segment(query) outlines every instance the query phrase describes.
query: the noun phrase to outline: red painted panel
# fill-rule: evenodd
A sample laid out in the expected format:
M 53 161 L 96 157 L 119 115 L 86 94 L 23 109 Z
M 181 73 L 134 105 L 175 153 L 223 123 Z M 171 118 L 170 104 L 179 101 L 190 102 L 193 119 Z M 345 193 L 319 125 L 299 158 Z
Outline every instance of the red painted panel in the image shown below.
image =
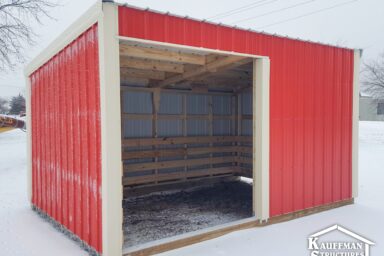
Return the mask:
M 247 52 L 247 31 L 241 30 L 233 30 L 233 38 L 232 47 L 233 51 L 238 52 Z
M 168 41 L 177 44 L 184 44 L 185 40 L 185 32 L 183 19 L 176 17 L 171 16 L 167 16 L 168 18 L 168 24 L 167 35 L 164 37 L 168 39 Z
M 146 16 L 146 21 L 148 24 L 148 28 L 150 28 L 147 32 L 149 38 L 154 41 L 159 40 L 162 38 L 164 38 L 165 32 L 165 27 L 166 16 L 154 13 L 148 13 Z
M 314 139 L 313 137 L 315 147 L 314 148 L 314 164 L 313 168 L 314 174 L 314 206 L 323 204 L 323 167 L 324 163 L 323 158 L 324 153 L 323 144 L 323 124 L 324 124 L 323 120 L 324 104 L 323 102 L 324 98 L 322 92 L 323 92 L 322 85 L 323 85 L 322 80 L 324 77 L 323 73 L 324 71 L 324 56 L 322 50 L 323 47 L 319 47 L 317 50 L 316 55 L 319 64 L 315 66 L 317 67 L 318 72 L 315 73 L 314 80 L 314 89 L 316 97 L 314 103 L 315 107 L 314 114 L 315 121 L 314 122 Z
M 233 50 L 232 41 L 233 36 L 232 33 L 232 29 L 228 27 L 217 27 L 218 34 L 217 47 L 215 48 L 222 50 L 228 51 L 232 51 Z
M 205 48 L 216 48 L 217 44 L 217 26 L 207 23 L 203 23 L 201 24 L 202 28 L 202 37 L 201 46 Z
M 270 96 L 270 214 L 274 216 L 345 199 L 351 198 L 352 103 L 353 51 L 344 49 L 253 32 L 182 18 L 160 14 L 119 6 L 119 35 L 143 39 L 150 39 L 144 31 L 152 31 L 157 27 L 156 22 L 145 22 L 145 17 L 158 18 L 160 24 L 166 18 L 165 27 L 161 29 L 166 34 L 156 36 L 156 41 L 245 53 L 270 57 L 271 63 Z
M 98 46 L 98 40 L 97 25 L 94 25 L 31 75 L 32 143 L 32 203 L 75 234 L 98 252 L 102 252 L 101 241 L 101 167 L 100 112 Z
M 76 73 L 73 71 L 77 68 L 73 64 L 77 65 L 76 56 L 72 54 L 74 54 L 74 42 L 68 48 L 67 56 L 68 76 L 68 84 L 66 84 L 66 95 L 68 107 L 67 111 L 68 131 L 67 129 L 68 162 L 67 184 L 68 194 L 68 227 L 71 231 L 75 233 L 74 211 L 75 207 L 74 196 L 74 179 L 75 175 L 74 152 L 74 144 L 75 140 L 74 136 L 76 132 L 74 128 L 74 116 L 75 114 L 73 110 L 74 102 L 74 95 L 73 91 L 75 90 L 74 85 L 76 82 L 74 78 Z
M 308 72 L 303 74 L 305 82 L 303 86 L 303 95 L 307 95 L 303 102 L 304 106 L 304 140 L 304 163 L 303 170 L 305 170 L 303 174 L 304 176 L 304 198 L 303 207 L 306 208 L 310 207 L 314 205 L 314 148 L 314 140 L 313 140 L 315 124 L 314 119 L 315 111 L 315 104 L 313 104 L 315 97 L 314 88 L 315 84 L 307 82 L 312 78 L 316 76 L 317 71 L 315 69 L 315 53 L 316 49 L 314 45 L 306 45 L 305 55 L 311 56 L 305 60 L 304 65 L 309 67 Z
M 185 39 L 184 43 L 187 45 L 199 47 L 201 47 L 201 39 L 202 35 L 201 22 L 191 20 L 187 22 L 184 22 L 185 38 Z

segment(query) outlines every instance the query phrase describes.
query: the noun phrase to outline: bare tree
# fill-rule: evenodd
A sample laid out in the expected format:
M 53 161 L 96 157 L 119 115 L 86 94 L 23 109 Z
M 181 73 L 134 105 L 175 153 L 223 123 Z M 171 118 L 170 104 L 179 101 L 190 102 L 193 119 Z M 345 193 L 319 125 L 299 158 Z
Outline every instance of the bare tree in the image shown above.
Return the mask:
M 375 99 L 380 100 L 384 99 L 384 52 L 375 60 L 371 60 L 364 63 L 363 68 L 362 77 L 363 91 L 365 92 Z
M 24 47 L 33 45 L 36 35 L 33 30 L 31 25 L 33 21 L 41 24 L 41 17 L 49 17 L 48 10 L 57 5 L 56 3 L 48 0 L 0 0 L 0 72 L 14 69 L 17 65 L 25 61 L 25 55 L 23 52 Z

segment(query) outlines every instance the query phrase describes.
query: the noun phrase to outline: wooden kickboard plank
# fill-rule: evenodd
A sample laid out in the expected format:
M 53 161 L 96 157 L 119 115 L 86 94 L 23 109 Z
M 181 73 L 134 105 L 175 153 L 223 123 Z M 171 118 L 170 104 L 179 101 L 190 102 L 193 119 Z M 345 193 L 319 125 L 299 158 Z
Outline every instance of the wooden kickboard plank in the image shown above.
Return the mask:
M 122 119 L 137 120 L 148 120 L 153 119 L 153 114 L 138 114 L 128 113 L 124 113 L 121 115 Z M 184 118 L 184 114 L 158 114 L 158 119 L 167 120 L 175 120 Z M 207 120 L 210 118 L 209 115 L 189 115 L 185 117 L 190 120 Z M 217 120 L 228 120 L 232 119 L 232 116 L 228 115 L 216 115 L 212 116 L 212 119 Z
M 239 180 L 239 176 L 234 175 L 230 173 L 231 174 L 226 174 L 214 176 L 194 177 L 193 179 L 189 179 L 181 181 L 182 180 L 175 180 L 165 181 L 156 184 L 154 183 L 139 184 L 139 185 L 135 184 L 132 186 L 124 186 L 124 198 L 131 197 L 135 197 L 147 194 L 154 192 L 158 192 L 170 190 L 179 190 L 186 189 L 198 186 L 203 186 L 210 185 L 218 183 L 233 182 Z
M 219 164 L 236 162 L 236 157 L 231 156 L 229 157 L 222 157 L 208 158 L 204 158 L 184 160 L 177 160 L 157 162 L 144 163 L 130 164 L 124 164 L 124 172 L 126 173 L 142 171 L 157 169 L 171 168 L 175 168 L 179 167 L 199 165 L 212 164 Z
M 157 138 L 123 139 L 122 146 L 135 147 L 147 146 L 158 145 L 164 145 L 185 144 L 189 144 L 212 143 L 236 142 L 247 142 L 252 143 L 252 136 L 196 136 L 192 137 L 190 136 L 188 137 L 165 137 Z
M 165 174 L 149 175 L 137 177 L 127 177 L 123 178 L 123 185 L 130 185 L 143 183 L 147 183 L 155 181 L 159 181 L 172 180 L 184 178 L 201 177 L 199 176 L 209 175 L 228 174 L 232 174 L 238 172 L 240 172 L 240 169 L 235 168 L 231 167 L 222 167 L 218 168 L 214 168 L 198 170 L 183 172 L 171 173 Z
M 138 151 L 123 152 L 122 158 L 125 160 L 134 159 L 144 158 L 167 157 L 172 157 L 188 155 L 196 155 L 212 153 L 229 153 L 233 152 L 252 153 L 252 147 L 230 146 L 223 146 L 221 147 L 209 147 L 189 148 L 167 149 L 152 150 Z

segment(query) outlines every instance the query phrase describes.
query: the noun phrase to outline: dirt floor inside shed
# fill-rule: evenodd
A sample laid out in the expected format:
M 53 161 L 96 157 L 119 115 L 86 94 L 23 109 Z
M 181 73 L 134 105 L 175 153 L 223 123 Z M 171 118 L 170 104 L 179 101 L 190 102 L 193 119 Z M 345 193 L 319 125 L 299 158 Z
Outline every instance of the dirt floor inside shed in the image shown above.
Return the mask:
M 248 183 L 239 181 L 218 184 L 205 187 L 200 187 L 179 191 L 173 191 L 153 193 L 145 196 L 125 199 L 123 204 L 124 208 L 124 246 L 125 248 L 173 236 L 238 220 L 252 216 L 252 185 Z

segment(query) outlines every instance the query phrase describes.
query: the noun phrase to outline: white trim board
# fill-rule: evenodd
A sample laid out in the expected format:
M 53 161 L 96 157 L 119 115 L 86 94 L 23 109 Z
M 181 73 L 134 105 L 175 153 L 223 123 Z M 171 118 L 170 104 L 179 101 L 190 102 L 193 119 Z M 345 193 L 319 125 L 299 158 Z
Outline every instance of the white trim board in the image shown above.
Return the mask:
M 103 3 L 103 14 L 99 19 L 99 37 L 100 93 L 101 123 L 101 145 L 102 167 L 102 235 L 103 255 L 108 256 L 121 255 L 123 244 L 123 233 L 122 229 L 123 223 L 123 210 L 122 205 L 123 195 L 122 180 L 123 172 L 121 155 L 121 124 L 120 91 L 120 73 L 119 50 L 119 42 L 116 36 L 118 33 L 118 14 L 117 5 L 109 3 Z
M 64 48 L 79 36 L 85 31 L 98 21 L 99 17 L 102 13 L 102 1 L 99 0 L 91 7 L 77 20 L 71 25 L 63 32 L 52 42 L 38 55 L 25 67 L 24 72 L 25 76 L 28 77 L 35 71 L 43 65 Z
M 270 216 L 269 207 L 270 202 L 269 187 L 269 177 L 270 173 L 269 166 L 270 130 L 269 132 L 270 122 L 270 96 L 270 62 L 269 58 L 263 58 L 259 59 L 255 59 L 253 65 L 253 88 L 252 92 L 253 98 L 253 178 L 254 182 L 253 191 L 254 212 L 256 217 L 262 222 L 268 220 Z
M 355 50 L 354 53 L 353 88 L 353 99 L 352 122 L 352 197 L 355 198 L 358 196 L 358 157 L 359 137 L 358 139 L 359 133 L 359 98 L 360 86 L 359 81 L 360 67 L 360 63 L 362 52 L 362 50 Z
M 28 199 L 32 204 L 32 185 L 33 187 L 32 180 L 32 122 L 31 124 L 32 119 L 31 102 L 31 82 L 29 77 L 25 77 L 26 85 L 26 121 L 27 149 L 27 191 Z

